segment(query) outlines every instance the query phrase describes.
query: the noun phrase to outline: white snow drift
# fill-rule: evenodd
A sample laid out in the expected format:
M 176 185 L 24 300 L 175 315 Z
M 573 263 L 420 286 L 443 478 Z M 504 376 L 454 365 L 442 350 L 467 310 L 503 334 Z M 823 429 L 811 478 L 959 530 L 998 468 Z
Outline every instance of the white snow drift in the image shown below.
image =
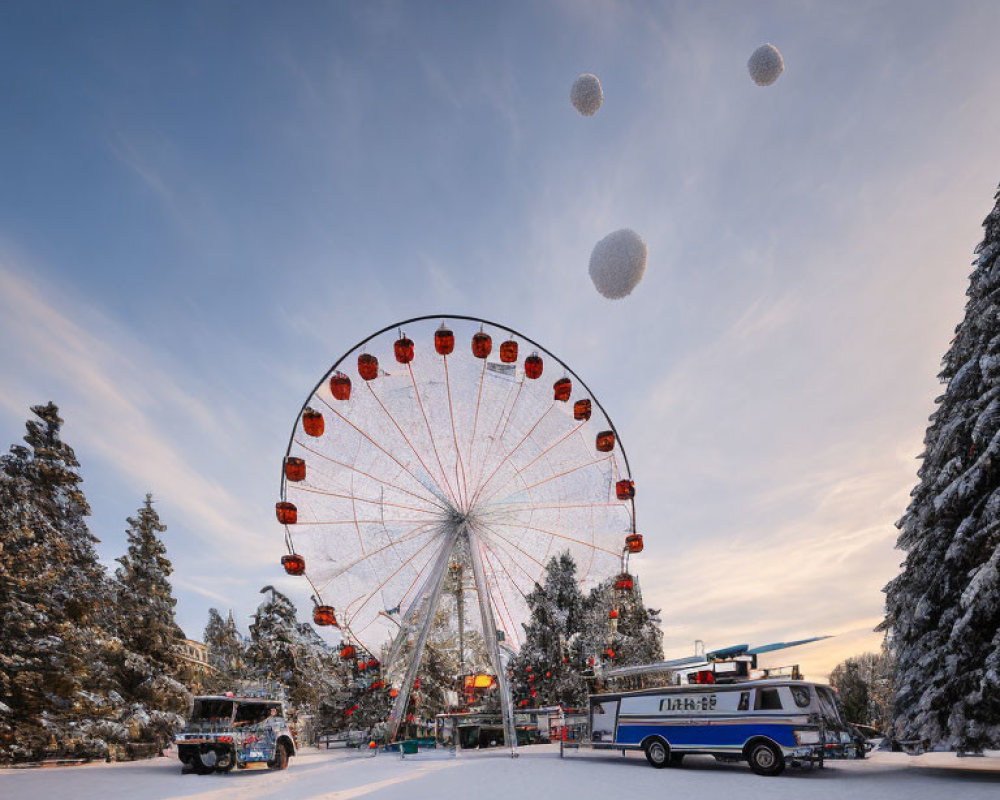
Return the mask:
M 570 96 L 571 102 L 581 115 L 592 116 L 599 110 L 603 102 L 603 92 L 601 84 L 596 75 L 588 73 L 579 76 L 572 85 Z
M 647 246 L 640 236 L 630 229 L 620 229 L 603 238 L 594 246 L 589 263 L 589 274 L 597 290 L 604 296 L 611 299 L 620 299 L 630 294 L 643 277 L 647 261 Z
M 784 60 L 778 49 L 771 44 L 766 43 L 755 50 L 748 61 L 747 66 L 752 79 L 758 86 L 769 86 L 775 82 L 784 70 Z

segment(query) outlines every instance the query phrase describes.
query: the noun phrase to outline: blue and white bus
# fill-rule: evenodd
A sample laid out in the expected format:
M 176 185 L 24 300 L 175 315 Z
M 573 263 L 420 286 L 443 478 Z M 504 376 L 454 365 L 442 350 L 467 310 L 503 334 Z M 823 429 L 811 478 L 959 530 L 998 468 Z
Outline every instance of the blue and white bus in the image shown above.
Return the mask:
M 779 775 L 787 765 L 822 764 L 824 757 L 858 755 L 851 732 L 840 716 L 833 691 L 827 686 L 796 680 L 769 679 L 726 684 L 676 685 L 629 692 L 602 693 L 590 696 L 589 715 L 590 744 L 594 749 L 642 750 L 653 767 L 679 766 L 686 754 L 708 754 L 723 760 L 746 760 L 757 775 Z

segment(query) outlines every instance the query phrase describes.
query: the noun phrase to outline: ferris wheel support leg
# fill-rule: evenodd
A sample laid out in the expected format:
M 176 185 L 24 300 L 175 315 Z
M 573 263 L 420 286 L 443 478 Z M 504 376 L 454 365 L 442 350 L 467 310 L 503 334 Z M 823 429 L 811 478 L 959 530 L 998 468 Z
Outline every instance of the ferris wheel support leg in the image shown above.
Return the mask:
M 437 570 L 440 565 L 441 551 L 439 551 L 438 559 L 405 612 L 400 628 L 390 646 L 389 653 L 385 660 L 386 671 L 392 670 L 402 652 L 414 631 L 425 618 L 428 610 L 427 600 L 433 593 L 435 585 L 442 579 Z M 453 543 L 450 548 L 455 548 Z
M 469 548 L 480 610 L 485 643 L 495 672 L 500 693 L 501 707 L 505 737 L 513 757 L 517 757 L 517 740 L 513 709 L 513 702 L 507 677 L 506 665 L 502 661 L 496 633 L 496 625 L 488 592 L 488 588 L 482 562 L 480 541 L 475 533 L 469 533 Z
M 419 621 L 417 636 L 398 695 L 395 699 L 387 721 L 387 744 L 395 739 L 400 725 L 405 715 L 405 711 L 422 658 L 428 635 L 434 620 L 452 552 L 459 536 L 459 531 L 457 527 L 447 534 L 438 554 L 434 567 L 421 593 L 416 599 L 411 609 L 422 606 L 425 610 Z M 402 645 L 410 633 L 414 632 L 414 628 L 409 626 L 400 632 L 398 642 Z

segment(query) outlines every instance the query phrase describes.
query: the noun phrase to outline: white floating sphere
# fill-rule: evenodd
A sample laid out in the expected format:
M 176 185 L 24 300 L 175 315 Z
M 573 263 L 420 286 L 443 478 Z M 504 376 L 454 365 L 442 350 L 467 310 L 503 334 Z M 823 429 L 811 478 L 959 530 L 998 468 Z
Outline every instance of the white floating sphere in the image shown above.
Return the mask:
M 780 52 L 771 43 L 766 43 L 754 51 L 747 63 L 749 73 L 753 81 L 760 86 L 768 86 L 774 83 L 784 70 L 784 61 Z
M 581 115 L 592 116 L 596 113 L 603 103 L 603 91 L 599 79 L 595 75 L 587 73 L 579 76 L 572 85 L 570 96 L 571 102 Z
M 597 290 L 604 296 L 610 299 L 619 299 L 629 295 L 642 279 L 646 268 L 648 250 L 646 244 L 639 235 L 629 229 L 621 229 L 610 234 L 602 239 L 594 246 L 589 263 L 589 274 Z

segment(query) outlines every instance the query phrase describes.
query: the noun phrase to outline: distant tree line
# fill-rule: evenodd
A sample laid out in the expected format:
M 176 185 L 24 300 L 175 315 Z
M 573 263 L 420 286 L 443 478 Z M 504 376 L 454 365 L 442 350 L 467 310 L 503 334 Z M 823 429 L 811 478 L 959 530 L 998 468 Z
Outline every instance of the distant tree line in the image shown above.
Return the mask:
M 177 647 L 184 635 L 175 620 L 175 603 L 169 578 L 173 570 L 161 537 L 165 530 L 149 493 L 126 527 L 128 547 L 112 575 L 99 563 L 95 547 L 98 542 L 86 523 L 90 513 L 75 452 L 60 436 L 62 424 L 56 404 L 33 406 L 24 441 L 0 458 L 0 762 L 32 761 L 55 757 L 124 758 L 157 753 L 180 727 L 190 706 L 192 684 L 204 692 L 228 692 L 252 682 L 278 682 L 287 689 L 289 702 L 303 715 L 314 716 L 321 725 L 335 728 L 351 720 L 344 712 L 365 682 L 357 681 L 357 664 L 340 659 L 308 623 L 299 623 L 291 600 L 269 586 L 245 640 L 230 613 L 226 621 L 212 608 L 204 634 L 211 667 L 206 673 L 181 658 Z
M 886 735 L 891 731 L 892 722 L 893 682 L 893 660 L 887 647 L 877 653 L 866 653 L 849 658 L 837 665 L 830 674 L 830 684 L 837 689 L 847 723 L 868 726 L 875 729 L 879 734 Z

